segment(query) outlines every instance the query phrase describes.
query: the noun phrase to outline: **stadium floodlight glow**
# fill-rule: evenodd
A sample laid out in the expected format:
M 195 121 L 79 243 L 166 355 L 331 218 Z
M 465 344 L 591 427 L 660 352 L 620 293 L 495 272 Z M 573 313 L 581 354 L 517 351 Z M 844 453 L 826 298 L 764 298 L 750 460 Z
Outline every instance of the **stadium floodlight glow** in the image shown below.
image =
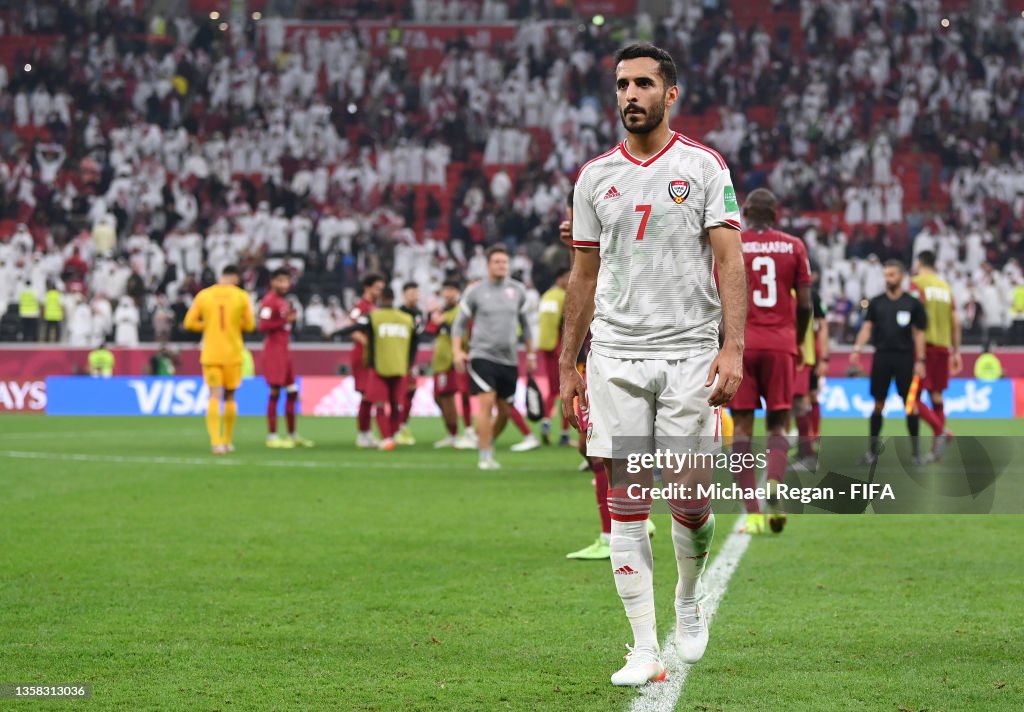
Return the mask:
M 261 20 L 262 16 L 261 12 L 257 11 L 254 11 L 251 16 L 253 21 L 257 21 Z
M 31 72 L 32 70 L 32 66 L 29 62 L 24 65 L 24 71 L 27 72 Z
M 220 13 L 217 11 L 211 11 L 209 14 L 210 19 L 214 21 L 218 20 L 220 17 Z
M 950 20 L 947 18 L 943 18 L 940 23 L 943 28 L 948 28 L 950 25 Z
M 224 22 L 220 23 L 219 28 L 222 31 L 227 31 L 229 26 L 227 22 Z
M 349 103 L 347 106 L 347 110 L 349 114 L 354 114 L 357 112 L 358 108 L 356 104 L 354 103 Z
M 592 19 L 592 23 L 594 26 L 601 27 L 605 23 L 605 19 L 603 15 L 597 13 Z

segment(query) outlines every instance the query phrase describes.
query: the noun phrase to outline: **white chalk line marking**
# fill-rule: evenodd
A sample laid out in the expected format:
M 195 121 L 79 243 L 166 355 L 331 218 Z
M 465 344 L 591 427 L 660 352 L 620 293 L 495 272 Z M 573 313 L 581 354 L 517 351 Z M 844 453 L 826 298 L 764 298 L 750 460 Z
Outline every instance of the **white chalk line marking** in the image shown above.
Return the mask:
M 34 451 L 0 450 L 0 458 L 117 464 L 233 467 L 267 467 L 279 469 L 325 469 L 338 471 L 375 469 L 388 470 L 437 470 L 438 466 L 413 461 L 387 462 L 361 462 L 354 464 L 345 464 L 295 459 L 240 459 L 235 455 L 192 457 L 146 456 L 77 453 L 51 453 Z M 445 463 L 442 469 L 478 470 L 475 461 L 462 464 Z M 503 471 L 536 471 L 537 466 L 503 466 Z
M 744 516 L 739 518 L 713 561 L 702 577 L 704 594 L 702 609 L 710 624 L 725 593 L 730 579 L 735 572 L 750 542 L 750 535 L 740 532 L 746 520 Z M 629 712 L 671 712 L 675 709 L 689 674 L 693 666 L 680 662 L 674 650 L 674 627 L 662 646 L 663 659 L 668 669 L 668 676 L 665 682 L 643 686 L 629 708 Z

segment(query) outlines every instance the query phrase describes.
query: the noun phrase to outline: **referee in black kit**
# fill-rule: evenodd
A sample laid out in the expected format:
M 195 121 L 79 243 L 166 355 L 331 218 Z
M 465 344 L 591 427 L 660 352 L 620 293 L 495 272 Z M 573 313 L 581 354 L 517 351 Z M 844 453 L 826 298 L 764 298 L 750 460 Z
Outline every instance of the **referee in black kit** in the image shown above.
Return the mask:
M 870 391 L 875 404 L 870 419 L 870 448 L 864 457 L 863 464 L 873 464 L 877 459 L 884 407 L 890 383 L 894 378 L 900 397 L 906 402 L 914 375 L 923 378 L 925 373 L 925 333 L 927 317 L 923 304 L 904 290 L 905 266 L 897 260 L 888 260 L 884 264 L 885 293 L 874 297 L 869 303 L 864 322 L 857 336 L 849 364 L 856 368 L 859 364 L 859 354 L 870 339 L 875 350 L 870 377 Z M 911 437 L 914 465 L 922 464 L 918 448 L 919 418 L 915 411 L 906 416 L 908 431 Z

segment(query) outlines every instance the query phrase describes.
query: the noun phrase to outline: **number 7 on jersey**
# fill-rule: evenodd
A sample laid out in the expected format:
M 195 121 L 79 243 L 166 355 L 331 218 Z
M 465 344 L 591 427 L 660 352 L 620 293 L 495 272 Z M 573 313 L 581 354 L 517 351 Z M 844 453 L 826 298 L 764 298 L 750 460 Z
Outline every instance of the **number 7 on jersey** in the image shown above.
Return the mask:
M 639 241 L 643 240 L 647 224 L 652 211 L 652 204 L 639 204 L 635 206 L 635 212 L 642 212 L 643 214 L 638 230 L 636 240 Z

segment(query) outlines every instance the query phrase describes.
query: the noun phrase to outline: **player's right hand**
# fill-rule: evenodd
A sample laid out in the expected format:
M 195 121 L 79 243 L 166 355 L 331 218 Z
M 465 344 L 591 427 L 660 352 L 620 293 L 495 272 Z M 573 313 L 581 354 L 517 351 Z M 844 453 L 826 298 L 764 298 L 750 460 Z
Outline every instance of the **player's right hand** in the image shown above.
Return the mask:
M 466 372 L 467 360 L 467 356 L 466 352 L 462 350 L 458 350 L 453 353 L 453 360 L 456 371 L 461 374 Z
M 717 407 L 728 404 L 736 393 L 743 379 L 743 363 L 742 350 L 723 348 L 712 362 L 704 388 L 711 388 L 714 384 L 714 389 L 707 401 L 711 407 Z
M 563 417 L 579 432 L 580 426 L 576 410 L 576 405 L 581 409 L 589 409 L 585 381 L 574 365 L 559 365 L 560 392 L 560 398 Z

